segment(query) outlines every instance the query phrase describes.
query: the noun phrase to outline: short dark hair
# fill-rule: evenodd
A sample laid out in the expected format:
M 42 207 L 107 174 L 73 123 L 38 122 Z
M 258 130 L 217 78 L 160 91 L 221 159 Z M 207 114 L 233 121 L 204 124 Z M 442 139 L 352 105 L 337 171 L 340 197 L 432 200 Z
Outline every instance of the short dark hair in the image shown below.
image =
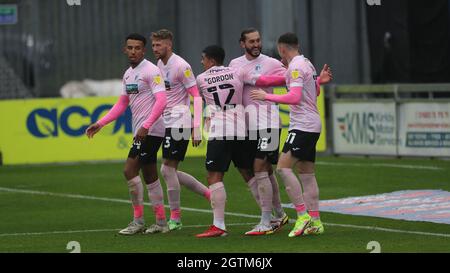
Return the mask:
M 256 32 L 260 32 L 255 28 L 251 27 L 246 29 L 245 29 L 241 32 L 241 36 L 240 37 L 239 42 L 245 42 L 246 40 L 246 35 L 250 33 Z
M 173 41 L 173 36 L 172 32 L 166 29 L 161 29 L 155 32 L 152 32 L 151 37 L 153 39 L 160 40 L 164 40 L 169 39 L 167 40 Z
M 217 45 L 211 45 L 204 48 L 202 52 L 204 53 L 206 57 L 212 59 L 216 61 L 216 64 L 221 65 L 223 64 L 225 57 L 225 52 L 223 48 Z
M 278 38 L 278 43 L 281 43 L 286 44 L 292 47 L 298 47 L 299 45 L 299 43 L 298 38 L 296 34 L 291 32 L 289 32 L 282 35 Z
M 126 38 L 125 41 L 130 40 L 128 39 L 133 40 L 137 40 L 143 42 L 144 48 L 146 44 L 146 38 L 143 36 L 137 33 L 131 33 L 133 34 L 129 34 Z

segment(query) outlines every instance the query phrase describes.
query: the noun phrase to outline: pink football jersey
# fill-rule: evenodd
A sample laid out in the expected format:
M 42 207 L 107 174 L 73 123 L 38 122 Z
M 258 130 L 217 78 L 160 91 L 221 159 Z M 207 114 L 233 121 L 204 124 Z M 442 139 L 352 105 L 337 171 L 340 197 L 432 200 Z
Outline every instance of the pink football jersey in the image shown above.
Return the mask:
M 211 120 L 210 127 L 209 138 L 215 138 L 222 139 L 226 137 L 245 137 L 245 124 L 244 111 L 242 103 L 242 99 L 244 82 L 244 76 L 242 72 L 235 68 L 220 66 L 214 66 L 197 77 L 197 84 L 201 94 L 205 101 Z
M 290 125 L 289 130 L 295 129 L 307 132 L 321 133 L 321 121 L 317 105 L 316 80 L 317 74 L 315 69 L 311 62 L 302 55 L 293 58 L 289 64 L 289 67 L 286 73 L 286 81 L 288 88 L 297 87 L 302 87 L 302 94 L 300 103 L 297 105 L 290 105 Z
M 190 65 L 182 58 L 174 53 L 173 52 L 166 65 L 160 60 L 159 60 L 157 64 L 161 71 L 164 79 L 166 89 L 167 101 L 167 105 L 163 115 L 166 128 L 192 128 L 191 120 L 190 103 L 189 95 L 187 91 L 189 88 L 196 85 L 196 80 Z
M 126 71 L 123 78 L 124 88 L 121 95 L 128 95 L 130 102 L 129 104 L 132 112 L 132 121 L 133 135 L 135 135 L 138 129 L 142 126 L 144 122 L 149 116 L 152 110 L 156 100 L 154 94 L 158 92 L 165 92 L 164 82 L 159 68 L 147 60 L 145 58 L 139 65 L 134 68 L 130 67 Z M 153 125 L 149 131 L 149 135 L 163 137 L 165 133 L 165 127 L 162 118 L 159 118 Z
M 249 130 L 255 130 L 271 128 L 280 128 L 281 124 L 279 116 L 278 106 L 274 102 L 266 101 L 254 100 L 250 98 L 250 92 L 255 89 L 258 88 L 250 84 L 244 84 L 243 105 L 249 109 L 248 114 L 246 118 L 246 122 Z M 234 67 L 241 68 L 246 78 L 252 78 L 256 75 L 278 75 L 282 76 L 285 74 L 286 70 L 281 62 L 264 54 L 260 54 L 255 60 L 248 60 L 245 55 L 235 59 L 230 62 L 230 67 Z M 272 94 L 274 89 L 271 86 L 266 88 L 261 88 L 266 92 Z M 249 107 L 256 107 L 256 117 L 254 111 L 250 111 Z

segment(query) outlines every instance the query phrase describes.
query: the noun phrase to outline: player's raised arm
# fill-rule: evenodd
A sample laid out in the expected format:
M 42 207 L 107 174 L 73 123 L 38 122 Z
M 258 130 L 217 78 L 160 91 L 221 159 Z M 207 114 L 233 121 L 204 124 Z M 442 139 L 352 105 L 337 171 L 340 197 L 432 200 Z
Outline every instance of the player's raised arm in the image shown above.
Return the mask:
M 321 72 L 319 77 L 320 81 L 319 83 L 322 85 L 325 84 L 327 84 L 333 80 L 333 75 L 331 69 L 331 67 L 327 64 L 325 64 Z
M 319 77 L 316 80 L 317 96 L 321 95 L 320 94 L 320 85 L 326 84 L 332 81 L 333 77 L 331 69 L 329 65 L 327 64 L 325 64 L 321 72 Z
M 89 126 L 86 130 L 86 134 L 88 138 L 91 138 L 97 133 L 101 130 L 101 128 L 113 121 L 115 120 L 125 112 L 129 103 L 129 99 L 127 95 L 121 95 L 116 103 L 104 117 L 95 123 Z

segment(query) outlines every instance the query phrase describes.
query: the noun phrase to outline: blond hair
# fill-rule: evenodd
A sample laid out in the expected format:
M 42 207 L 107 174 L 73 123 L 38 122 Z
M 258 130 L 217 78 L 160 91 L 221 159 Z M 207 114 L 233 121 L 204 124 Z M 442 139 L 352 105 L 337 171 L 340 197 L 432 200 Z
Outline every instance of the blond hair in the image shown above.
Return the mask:
M 173 41 L 173 36 L 172 32 L 166 29 L 161 29 L 155 32 L 152 32 L 151 36 L 152 40 L 164 40 L 169 39 L 167 40 Z

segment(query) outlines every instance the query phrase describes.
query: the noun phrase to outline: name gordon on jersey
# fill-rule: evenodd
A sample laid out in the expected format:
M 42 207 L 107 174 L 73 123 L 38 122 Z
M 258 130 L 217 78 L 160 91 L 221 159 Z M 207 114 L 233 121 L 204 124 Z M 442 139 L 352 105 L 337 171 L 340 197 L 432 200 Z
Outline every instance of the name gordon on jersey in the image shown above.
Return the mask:
M 229 80 L 233 80 L 234 78 L 233 74 L 231 73 L 227 74 L 212 77 L 208 78 L 205 78 L 205 80 L 208 84 L 212 84 L 223 81 Z

